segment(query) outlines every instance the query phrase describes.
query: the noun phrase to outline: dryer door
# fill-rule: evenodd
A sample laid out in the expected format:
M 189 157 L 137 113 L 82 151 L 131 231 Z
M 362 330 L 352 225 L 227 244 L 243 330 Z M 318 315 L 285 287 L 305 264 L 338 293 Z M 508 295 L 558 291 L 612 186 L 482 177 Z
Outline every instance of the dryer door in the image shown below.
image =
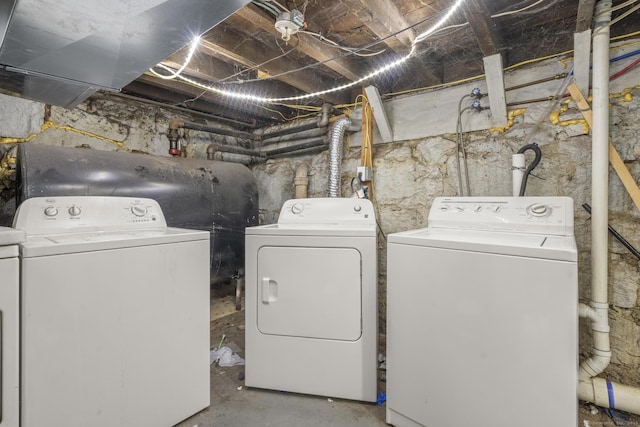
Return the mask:
M 361 335 L 361 259 L 360 252 L 353 248 L 309 247 L 287 247 L 265 246 L 258 251 L 258 282 L 257 290 L 258 316 L 257 321 L 260 332 L 264 334 L 349 341 L 357 341 Z

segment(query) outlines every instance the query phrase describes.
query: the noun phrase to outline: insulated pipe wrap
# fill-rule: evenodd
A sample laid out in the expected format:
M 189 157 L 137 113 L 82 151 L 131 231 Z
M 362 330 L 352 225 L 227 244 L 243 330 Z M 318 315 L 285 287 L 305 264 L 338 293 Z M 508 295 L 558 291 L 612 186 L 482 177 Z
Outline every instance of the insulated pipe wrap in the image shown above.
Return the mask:
M 349 118 L 344 117 L 336 121 L 331 129 L 329 151 L 329 192 L 328 197 L 333 198 L 340 197 L 340 167 L 342 159 L 342 153 L 344 138 L 344 133 L 351 123 Z

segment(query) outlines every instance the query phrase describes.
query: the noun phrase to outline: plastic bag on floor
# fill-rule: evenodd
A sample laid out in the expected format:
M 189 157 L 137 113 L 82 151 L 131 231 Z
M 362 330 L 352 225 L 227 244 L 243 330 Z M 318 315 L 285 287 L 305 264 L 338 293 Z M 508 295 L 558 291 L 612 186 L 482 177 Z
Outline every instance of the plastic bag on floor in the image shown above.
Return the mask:
M 217 361 L 220 367 L 227 367 L 239 365 L 244 365 L 245 362 L 243 358 L 233 352 L 228 346 L 223 346 L 217 350 L 211 350 L 210 355 L 210 364 L 212 364 Z

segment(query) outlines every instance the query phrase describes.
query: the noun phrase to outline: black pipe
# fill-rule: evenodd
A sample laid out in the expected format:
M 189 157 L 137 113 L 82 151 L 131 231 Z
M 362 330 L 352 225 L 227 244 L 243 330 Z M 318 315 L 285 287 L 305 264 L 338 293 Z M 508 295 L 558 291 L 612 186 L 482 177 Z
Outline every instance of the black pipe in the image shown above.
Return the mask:
M 295 145 L 269 150 L 264 152 L 267 158 L 278 155 L 290 153 L 306 149 L 318 147 L 325 145 L 327 145 L 325 136 L 318 136 L 320 137 L 310 138 L 305 142 L 299 143 Z
M 640 252 L 623 237 L 615 230 L 612 226 L 608 225 L 608 229 L 611 234 L 624 246 L 635 256 L 640 260 Z M 591 208 L 589 204 L 585 203 L 581 205 L 587 212 L 591 214 Z
M 182 122 L 180 127 L 187 129 L 217 134 L 252 140 L 256 139 L 256 135 L 248 132 L 222 128 L 215 127 L 189 122 Z
M 273 138 L 294 132 L 296 133 L 318 128 L 319 127 L 317 122 L 312 122 L 304 124 L 298 126 L 280 129 L 272 132 L 266 133 L 260 135 L 261 140 L 265 140 L 268 139 Z
M 312 138 L 318 136 L 323 136 L 327 134 L 327 128 L 316 128 L 318 129 L 313 129 L 280 136 L 261 140 L 259 144 L 263 147 L 270 145 L 274 145 L 280 143 L 285 143 L 306 138 Z
M 524 173 L 520 189 L 519 196 L 524 196 L 525 194 L 528 177 L 531 172 L 539 163 L 541 159 L 542 155 L 541 151 L 537 144 L 533 143 L 524 146 L 518 150 L 517 154 L 522 154 L 528 150 L 533 150 L 535 153 L 535 157 L 531 164 L 527 167 Z
M 329 115 L 332 109 L 332 104 L 324 103 L 321 110 L 320 117 L 317 121 L 300 124 L 296 124 L 279 129 L 272 132 L 268 132 L 257 135 L 258 139 L 264 141 L 264 140 L 292 133 L 297 133 L 318 128 L 326 128 L 329 123 Z
M 256 150 L 254 150 L 236 146 L 216 144 L 210 144 L 207 148 L 207 154 L 211 149 L 212 153 L 214 152 L 221 152 L 251 156 L 256 157 L 266 157 L 266 153 Z

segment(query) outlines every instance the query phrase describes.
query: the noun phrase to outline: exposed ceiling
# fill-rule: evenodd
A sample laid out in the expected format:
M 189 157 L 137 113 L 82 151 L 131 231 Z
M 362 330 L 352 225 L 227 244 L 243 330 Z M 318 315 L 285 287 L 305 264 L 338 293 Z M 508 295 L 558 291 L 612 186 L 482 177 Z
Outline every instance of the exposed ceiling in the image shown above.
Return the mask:
M 573 34 L 591 28 L 596 0 L 466 0 L 444 23 L 439 31 L 419 42 L 414 39 L 438 23 L 457 1 L 447 0 L 255 0 L 203 35 L 195 54 L 181 74 L 199 83 L 233 92 L 251 93 L 261 97 L 280 98 L 319 92 L 356 81 L 374 71 L 407 55 L 415 44 L 415 50 L 407 61 L 360 84 L 341 90 L 300 100 L 272 104 L 234 99 L 207 91 L 178 79 L 166 80 L 145 74 L 124 88 L 124 94 L 157 101 L 232 119 L 257 127 L 278 123 L 308 113 L 306 106 L 318 107 L 327 102 L 336 105 L 351 104 L 364 85 L 375 84 L 383 95 L 452 82 L 483 73 L 483 57 L 500 53 L 505 67 L 528 60 L 564 52 L 573 49 Z M 285 41 L 275 27 L 277 15 L 285 10 L 303 12 L 305 27 Z M 640 11 L 635 11 L 610 28 L 613 36 L 640 30 Z M 177 69 L 183 65 L 188 51 L 186 47 L 164 61 L 164 65 Z M 640 1 L 614 1 L 614 5 L 630 4 L 613 12 L 614 18 L 634 7 L 639 7 Z M 168 70 L 156 69 L 165 75 Z M 289 19 L 295 24 L 298 17 Z

